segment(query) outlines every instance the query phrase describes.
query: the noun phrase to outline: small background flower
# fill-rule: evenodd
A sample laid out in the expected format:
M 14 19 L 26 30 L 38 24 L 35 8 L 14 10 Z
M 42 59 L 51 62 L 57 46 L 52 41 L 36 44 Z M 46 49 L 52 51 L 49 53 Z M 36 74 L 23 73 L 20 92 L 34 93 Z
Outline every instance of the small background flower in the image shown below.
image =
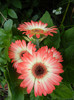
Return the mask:
M 60 15 L 62 13 L 61 9 L 62 11 L 62 7 L 57 8 L 59 9 L 53 9 L 52 13 L 54 13 L 56 15 Z

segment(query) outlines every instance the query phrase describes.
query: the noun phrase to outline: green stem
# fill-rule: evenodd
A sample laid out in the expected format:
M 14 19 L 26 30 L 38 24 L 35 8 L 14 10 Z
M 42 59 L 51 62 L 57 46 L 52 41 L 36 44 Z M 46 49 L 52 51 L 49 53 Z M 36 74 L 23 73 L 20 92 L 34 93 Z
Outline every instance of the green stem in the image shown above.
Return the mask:
M 26 41 L 27 39 L 28 43 L 30 40 L 28 37 L 24 36 L 23 36 Z
M 38 50 L 39 48 L 39 39 L 36 39 L 36 46 Z
M 0 11 L 0 14 L 3 18 L 4 20 L 1 26 L 2 27 L 7 19 L 6 19 L 2 13 Z
M 7 20 L 1 12 L 0 13 L 2 17 L 3 17 L 5 21 Z
M 47 36 L 45 36 L 41 38 L 40 37 L 39 42 L 40 42 L 44 40 Z
M 68 9 L 70 4 L 70 0 L 69 1 L 66 8 L 63 18 L 60 25 L 61 26 L 64 22 Z

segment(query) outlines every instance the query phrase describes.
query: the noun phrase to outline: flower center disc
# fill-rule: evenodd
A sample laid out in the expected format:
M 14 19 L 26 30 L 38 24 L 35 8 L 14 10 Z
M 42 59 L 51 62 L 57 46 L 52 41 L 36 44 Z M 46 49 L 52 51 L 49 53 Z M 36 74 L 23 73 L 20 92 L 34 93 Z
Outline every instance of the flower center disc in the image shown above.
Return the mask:
M 32 31 L 31 32 L 35 34 L 40 33 L 44 30 L 41 29 L 32 29 Z
M 27 51 L 22 51 L 20 54 L 20 58 L 24 56 L 22 55 L 28 52 Z
M 47 69 L 45 65 L 41 63 L 38 63 L 33 66 L 32 71 L 33 75 L 37 78 L 41 78 L 44 77 L 47 72 Z

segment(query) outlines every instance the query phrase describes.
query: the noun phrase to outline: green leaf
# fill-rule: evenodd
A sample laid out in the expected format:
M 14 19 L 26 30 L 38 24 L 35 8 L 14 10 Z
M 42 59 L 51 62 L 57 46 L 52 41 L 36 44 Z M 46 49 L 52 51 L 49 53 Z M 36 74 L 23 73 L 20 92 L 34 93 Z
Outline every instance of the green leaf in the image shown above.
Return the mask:
M 6 100 L 24 100 L 24 89 L 20 87 L 20 82 L 22 82 L 18 79 L 18 75 L 14 69 L 14 67 L 13 69 L 11 65 L 8 66 L 8 71 L 5 72 L 5 76 L 7 80 L 8 84 L 8 88 L 9 86 L 8 91 L 9 89 L 8 94 L 8 99 Z
M 34 90 L 32 90 L 30 94 L 30 100 L 43 100 L 43 96 L 40 97 L 40 96 L 35 97 L 34 92 Z
M 65 49 L 65 53 L 63 54 L 65 54 L 65 58 L 67 62 L 74 63 L 74 45 L 73 45 L 69 46 L 69 47 Z
M 3 80 L 2 79 L 1 84 L 1 85 L 3 89 L 6 83 L 6 81 L 4 77 Z
M 14 22 L 10 19 L 8 19 L 4 24 L 4 29 L 7 31 L 11 31 L 13 23 Z
M 44 15 L 40 18 L 40 22 L 41 21 L 45 23 L 48 23 L 48 27 L 54 26 L 52 19 L 48 11 L 46 11 Z
M 5 31 L 4 29 L 0 28 L 0 36 L 1 38 L 0 38 L 0 44 L 2 48 L 4 46 L 4 47 L 10 43 L 10 39 L 12 37 L 12 34 L 11 31 L 8 30 L 8 31 Z M 5 44 L 5 46 L 1 44 Z M 7 27 L 7 26 L 4 26 Z M 6 29 L 7 30 L 7 29 Z
M 7 62 L 7 60 L 3 58 L 0 57 L 0 63 L 6 64 Z
M 68 99 L 73 98 L 73 92 L 70 86 L 71 85 L 67 85 L 63 83 L 61 83 L 59 87 L 58 85 L 55 90 L 54 90 L 52 94 L 50 94 L 53 99 L 61 100 L 62 99 Z
M 17 8 L 20 8 L 21 10 L 22 6 L 21 1 L 19 0 L 13 0 L 12 3 L 13 6 Z
M 16 12 L 12 9 L 8 9 L 8 15 L 13 18 L 17 18 L 17 16 Z
M 65 64 L 65 66 L 64 64 L 65 68 L 69 68 L 74 70 L 74 45 L 70 45 L 69 47 L 64 50 L 64 56 L 63 56 Z
M 65 32 L 62 39 L 62 43 L 65 49 L 66 48 L 69 46 L 74 44 L 74 27 L 73 27 L 69 29 L 65 31 Z
M 43 41 L 43 44 L 46 45 L 51 48 L 52 47 L 56 47 L 54 48 L 58 49 L 60 45 L 60 33 L 59 30 L 57 34 L 53 34 L 55 35 L 53 37 L 49 36 Z
M 71 84 L 72 83 L 73 85 L 74 81 L 74 71 L 71 67 L 70 65 L 66 65 L 63 67 L 67 67 L 64 71 L 63 75 L 62 73 L 63 81 Z M 74 67 L 74 66 L 73 65 L 73 67 Z
M 5 71 L 4 66 L 1 66 L 0 64 L 0 69 L 3 73 Z
M 53 46 L 58 49 L 60 45 L 60 33 L 58 29 L 57 33 L 58 32 L 57 34 L 53 33 L 54 36 L 53 37 L 49 36 L 43 41 L 43 45 L 47 45 L 51 48 Z M 50 16 L 49 12 L 47 10 L 43 16 L 42 16 L 40 20 L 43 22 L 48 24 L 48 27 L 54 26 L 52 19 Z
M 4 56 L 7 61 L 11 61 L 10 60 L 8 56 L 8 48 L 7 46 L 4 50 L 4 55 L 6 56 Z
M 3 48 L 4 47 L 0 46 L 0 55 L 1 53 L 1 52 Z
M 6 36 L 5 31 L 4 29 L 0 28 L 0 37 L 2 37 Z
M 0 47 L 4 46 L 1 44 L 3 44 L 3 40 L 5 37 L 6 36 L 5 31 L 4 29 L 0 28 Z

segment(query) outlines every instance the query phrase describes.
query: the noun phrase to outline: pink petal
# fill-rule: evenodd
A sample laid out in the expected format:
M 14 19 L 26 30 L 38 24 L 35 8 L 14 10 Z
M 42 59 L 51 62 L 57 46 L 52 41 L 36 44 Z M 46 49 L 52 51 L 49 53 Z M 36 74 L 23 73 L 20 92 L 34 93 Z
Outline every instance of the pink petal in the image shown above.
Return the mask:
M 40 38 L 40 34 L 36 34 L 36 37 L 39 38 Z

